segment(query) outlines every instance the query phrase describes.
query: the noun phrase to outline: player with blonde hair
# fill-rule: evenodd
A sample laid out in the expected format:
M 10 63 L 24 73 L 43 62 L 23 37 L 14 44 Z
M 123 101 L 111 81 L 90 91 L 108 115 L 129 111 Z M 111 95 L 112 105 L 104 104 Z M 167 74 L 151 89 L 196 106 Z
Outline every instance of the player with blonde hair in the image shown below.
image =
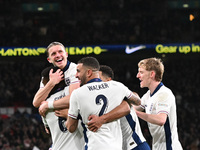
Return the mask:
M 142 88 L 147 87 L 149 90 L 142 96 L 141 101 L 141 106 L 134 106 L 139 111 L 136 111 L 137 115 L 148 123 L 148 126 L 153 139 L 152 148 L 154 150 L 182 150 L 182 147 L 179 141 L 177 129 L 177 123 L 176 104 L 175 97 L 170 89 L 163 84 L 162 81 L 164 70 L 164 66 L 160 58 L 148 58 L 141 60 L 138 64 L 138 70 L 137 77 L 140 81 L 140 87 Z

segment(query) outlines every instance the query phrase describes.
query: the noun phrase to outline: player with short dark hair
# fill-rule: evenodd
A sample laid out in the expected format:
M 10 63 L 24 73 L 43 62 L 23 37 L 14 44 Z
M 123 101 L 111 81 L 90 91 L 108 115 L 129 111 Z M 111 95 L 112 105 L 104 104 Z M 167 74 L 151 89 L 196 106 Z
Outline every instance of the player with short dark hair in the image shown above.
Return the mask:
M 77 118 L 80 113 L 84 125 L 86 130 L 85 135 L 88 139 L 87 148 L 90 150 L 122 150 L 122 135 L 119 120 L 115 120 L 111 122 L 104 124 L 99 128 L 98 132 L 93 132 L 87 129 L 88 120 L 89 122 L 88 117 L 92 114 L 100 116 L 111 111 L 119 105 L 120 105 L 124 98 L 125 97 L 134 104 L 139 105 L 141 100 L 133 94 L 128 88 L 121 83 L 116 81 L 103 82 L 99 77 L 99 63 L 97 59 L 93 57 L 84 57 L 78 62 L 77 67 L 77 71 L 76 76 L 81 82 L 81 87 L 73 91 L 70 100 L 70 107 L 68 113 L 68 118 L 66 124 L 67 128 L 70 132 L 74 132 L 76 129 L 78 124 L 78 120 Z
M 108 66 L 104 65 L 101 65 L 100 68 L 99 74 L 101 79 L 105 82 L 111 80 L 115 79 L 114 78 L 114 73 L 112 69 Z

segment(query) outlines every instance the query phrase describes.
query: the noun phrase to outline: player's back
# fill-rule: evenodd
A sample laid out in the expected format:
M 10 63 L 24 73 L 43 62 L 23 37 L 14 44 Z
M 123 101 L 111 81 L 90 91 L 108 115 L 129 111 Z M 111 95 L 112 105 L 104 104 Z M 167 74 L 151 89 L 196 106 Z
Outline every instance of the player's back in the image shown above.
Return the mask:
M 130 96 L 132 92 L 126 87 L 122 84 L 118 82 L 114 81 L 111 81 L 107 82 L 93 82 L 89 83 L 74 91 L 71 96 L 72 97 L 76 99 L 78 109 L 83 120 L 83 122 L 86 126 L 87 128 L 88 117 L 93 114 L 99 116 L 109 112 L 119 105 L 120 105 L 124 97 L 128 97 Z M 88 142 L 88 149 L 92 149 L 99 150 L 97 149 L 111 150 L 109 149 L 121 150 L 122 148 L 122 140 L 120 124 L 119 120 L 117 120 L 112 122 L 104 124 L 101 127 L 96 133 L 91 131 L 87 130 Z M 70 105 L 70 109 L 74 109 Z M 71 105 L 71 102 L 71 98 L 70 103 Z M 71 111 L 70 114 L 71 116 Z
M 82 128 L 80 125 L 74 133 L 70 133 L 65 126 L 64 123 L 66 120 L 65 118 L 59 117 L 56 116 L 54 111 L 50 109 L 46 115 L 45 119 L 49 127 L 51 133 L 53 145 L 52 146 L 52 150 L 63 150 L 68 149 L 79 150 L 83 149 L 84 145 L 84 141 L 83 137 L 80 132 L 79 129 Z M 53 94 L 46 100 L 48 101 L 52 101 L 57 100 L 65 96 L 67 91 L 65 87 L 64 89 Z
M 76 89 L 73 93 L 75 93 L 77 99 L 80 98 L 79 102 L 80 104 L 79 106 L 81 117 L 82 115 L 83 123 L 86 124 L 90 115 L 93 114 L 100 116 L 112 110 L 117 106 L 121 104 L 122 101 L 127 94 L 127 89 L 129 91 L 127 87 L 126 87 L 122 84 L 118 82 L 114 81 L 109 81 L 107 82 L 95 82 L 89 83 L 85 85 L 80 88 Z

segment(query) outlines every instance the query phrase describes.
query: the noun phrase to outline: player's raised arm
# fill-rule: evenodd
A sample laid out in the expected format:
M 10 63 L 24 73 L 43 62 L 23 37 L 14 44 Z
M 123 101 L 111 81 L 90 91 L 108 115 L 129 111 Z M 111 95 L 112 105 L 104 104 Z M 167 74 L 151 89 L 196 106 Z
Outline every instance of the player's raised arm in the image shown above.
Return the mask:
M 51 69 L 49 73 L 49 80 L 44 87 L 40 87 L 40 88 L 35 95 L 33 101 L 33 105 L 34 107 L 38 107 L 40 106 L 42 101 L 45 101 L 48 96 L 48 95 L 52 89 L 53 89 L 55 85 L 59 83 L 59 82 L 63 80 L 63 72 L 59 69 L 54 73 L 53 74 L 53 69 Z

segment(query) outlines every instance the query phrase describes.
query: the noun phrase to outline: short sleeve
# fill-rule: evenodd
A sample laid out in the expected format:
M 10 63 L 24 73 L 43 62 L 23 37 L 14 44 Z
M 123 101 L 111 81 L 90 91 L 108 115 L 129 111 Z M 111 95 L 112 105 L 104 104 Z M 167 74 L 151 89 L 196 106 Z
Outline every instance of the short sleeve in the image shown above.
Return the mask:
M 76 94 L 76 90 L 74 90 L 71 95 L 70 98 L 70 105 L 68 113 L 68 116 L 72 118 L 77 119 L 79 112 L 78 103 L 78 99 Z
M 140 107 L 143 109 L 145 109 L 145 101 L 147 94 L 146 94 L 142 96 L 141 99 L 141 103 Z
M 71 62 L 70 67 L 65 73 L 65 83 L 68 84 L 74 84 L 79 82 L 78 78 L 76 78 L 76 67 L 77 65 L 73 63 L 72 64 Z
M 159 95 L 157 97 L 156 110 L 158 111 L 155 113 L 159 114 L 157 113 L 164 113 L 168 114 L 169 113 L 171 104 L 170 101 L 173 101 L 169 99 L 174 98 L 172 97 L 166 92 L 161 92 L 163 93 L 159 93 Z
M 122 94 L 124 94 L 124 98 L 125 96 L 128 100 L 133 94 L 131 90 L 130 91 L 128 87 L 123 84 L 119 82 L 116 82 L 119 84 L 117 85 L 121 87 L 119 89 L 121 90 Z M 115 82 L 115 81 L 114 80 L 114 82 Z M 123 91 L 124 92 L 122 92 L 122 91 Z

